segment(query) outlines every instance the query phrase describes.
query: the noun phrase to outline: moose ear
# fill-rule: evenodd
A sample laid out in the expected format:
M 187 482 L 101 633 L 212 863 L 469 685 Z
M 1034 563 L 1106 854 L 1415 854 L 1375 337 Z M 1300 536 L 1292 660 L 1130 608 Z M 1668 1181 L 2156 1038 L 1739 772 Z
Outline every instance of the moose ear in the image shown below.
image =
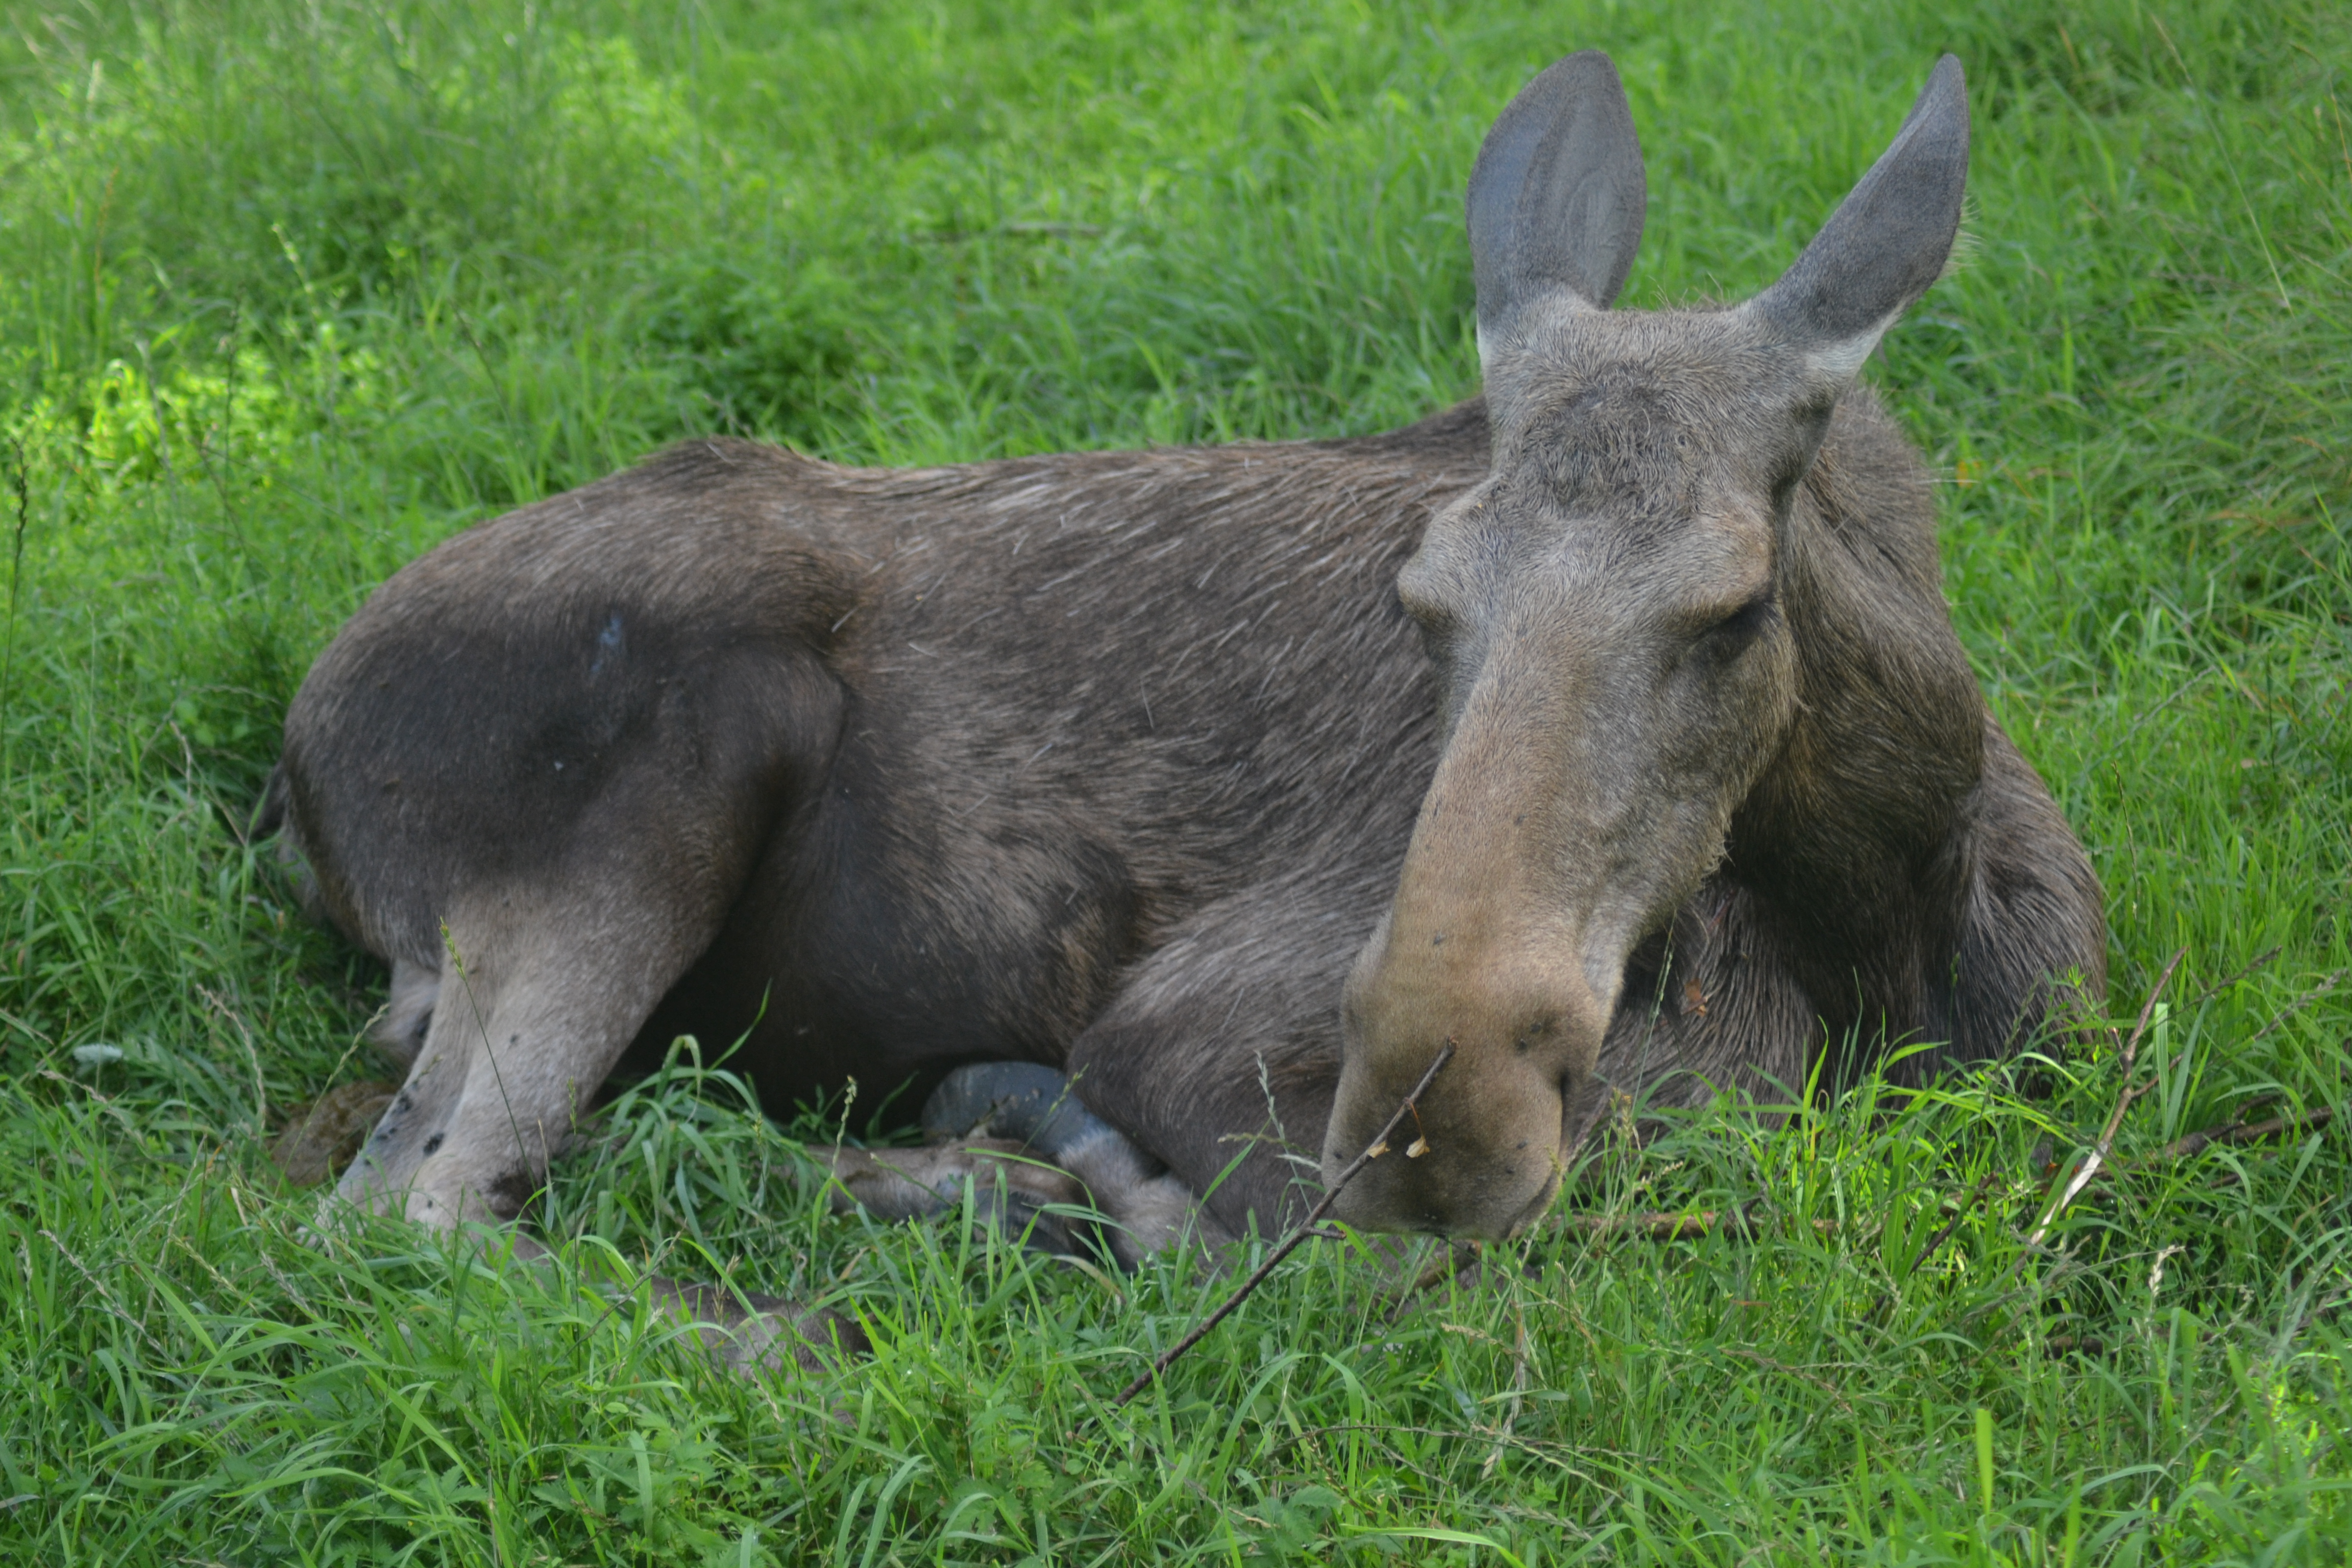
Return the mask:
M 1969 125 L 1962 68 L 1955 56 L 1943 55 L 1894 140 L 1790 269 L 1741 310 L 1769 324 L 1826 376 L 1842 377 L 1857 371 L 1886 329 L 1935 282 L 1947 260 L 1958 231 L 1966 177 Z
M 1528 83 L 1503 111 L 1482 145 L 1467 186 L 1467 223 L 1474 264 L 1481 353 L 1531 301 L 1565 295 L 1571 308 L 1603 310 L 1612 302 L 1631 269 L 1645 216 L 1646 188 L 1639 145 L 1620 79 L 1606 54 L 1590 49 L 1557 62 Z

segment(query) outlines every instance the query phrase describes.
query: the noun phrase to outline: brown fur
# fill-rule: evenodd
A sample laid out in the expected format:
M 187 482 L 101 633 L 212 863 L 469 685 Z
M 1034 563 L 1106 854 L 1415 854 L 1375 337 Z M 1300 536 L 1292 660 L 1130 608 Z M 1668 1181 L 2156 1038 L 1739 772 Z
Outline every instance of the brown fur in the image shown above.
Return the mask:
M 340 1191 L 438 1225 L 513 1216 L 596 1089 L 687 1032 L 726 1042 L 773 1106 L 854 1077 L 874 1093 L 988 1059 L 1048 1063 L 1137 1147 L 1089 1152 L 1154 1244 L 1182 1230 L 1156 1158 L 1225 1226 L 1284 1215 L 1317 1156 L 1382 1119 L 1444 1037 L 1464 1047 L 1426 1106 L 1439 1158 L 1374 1165 L 1349 1200 L 1360 1224 L 1499 1235 L 1541 1206 L 1595 1085 L 1794 1084 L 1821 1044 L 1936 1038 L 1964 1058 L 2001 1053 L 2039 1025 L 2053 975 L 2100 976 L 2105 942 L 2089 868 L 2037 780 L 1990 720 L 1944 615 L 1925 479 L 1874 398 L 1782 354 L 1768 315 L 1487 309 L 1515 274 L 1480 256 L 1481 324 L 1496 395 L 1370 440 L 1055 456 L 918 471 L 849 470 L 740 441 L 702 441 L 464 532 L 391 578 L 321 656 L 289 710 L 278 799 L 324 915 L 396 969 L 389 1041 L 415 1054 L 407 1082 Z M 1744 616 L 1738 648 L 1705 656 L 1749 673 L 1653 700 L 1711 629 Z M 1622 187 L 1630 125 L 1602 119 L 1601 168 Z M 1539 78 L 1589 108 L 1595 76 Z M 913 1184 L 935 1196 L 983 1152 Z M 1562 284 L 1623 271 L 1612 251 Z M 844 1173 L 897 1195 L 887 1171 Z

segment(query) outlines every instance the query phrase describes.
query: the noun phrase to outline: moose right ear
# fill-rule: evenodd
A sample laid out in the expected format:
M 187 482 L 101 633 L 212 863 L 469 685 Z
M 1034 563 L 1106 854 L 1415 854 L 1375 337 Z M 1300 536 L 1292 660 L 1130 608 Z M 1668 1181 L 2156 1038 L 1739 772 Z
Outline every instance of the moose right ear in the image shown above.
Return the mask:
M 1559 61 L 1529 82 L 1503 111 L 1482 145 L 1468 184 L 1467 222 L 1474 264 L 1481 355 L 1530 302 L 1564 296 L 1571 308 L 1603 310 L 1612 302 L 1630 271 L 1645 217 L 1646 184 L 1639 145 L 1619 76 L 1605 53 L 1589 49 Z
M 1955 56 L 1943 55 L 1894 140 L 1784 276 L 1740 310 L 1770 324 L 1828 377 L 1851 375 L 1865 360 L 1882 334 L 1938 278 L 1958 234 L 1967 169 L 1970 126 L 1962 68 Z

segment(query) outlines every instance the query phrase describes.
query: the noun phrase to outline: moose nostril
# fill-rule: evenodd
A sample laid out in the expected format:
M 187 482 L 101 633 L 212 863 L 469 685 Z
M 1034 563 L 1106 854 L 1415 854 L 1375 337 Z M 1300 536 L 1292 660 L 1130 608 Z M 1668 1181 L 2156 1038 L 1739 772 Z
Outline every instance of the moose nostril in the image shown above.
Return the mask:
M 1559 1022 L 1558 1014 L 1549 1014 L 1531 1022 L 1517 1033 L 1514 1042 L 1516 1051 L 1522 1054 L 1529 1052 L 1537 1042 L 1547 1039 L 1558 1032 Z

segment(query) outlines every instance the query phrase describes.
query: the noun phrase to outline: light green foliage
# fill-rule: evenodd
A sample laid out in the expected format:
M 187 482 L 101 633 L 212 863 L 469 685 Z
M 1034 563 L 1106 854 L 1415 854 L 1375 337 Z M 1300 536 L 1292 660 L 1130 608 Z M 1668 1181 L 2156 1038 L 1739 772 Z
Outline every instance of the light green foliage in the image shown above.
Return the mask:
M 2113 1047 L 1907 1098 L 1871 1087 L 1779 1121 L 1718 1106 L 1642 1149 L 1607 1140 L 1567 1209 L 1746 1209 L 1749 1223 L 1670 1243 L 1549 1230 L 1391 1320 L 1398 1262 L 1318 1243 L 1127 1413 L 1105 1399 L 1225 1288 L 1171 1265 L 1124 1279 L 1034 1261 L 961 1225 L 894 1228 L 829 1216 L 798 1147 L 862 1131 L 885 1084 L 780 1130 L 695 1051 L 615 1104 L 541 1200 L 554 1264 L 505 1265 L 385 1224 L 315 1236 L 260 1151 L 289 1107 L 375 1068 L 355 1039 L 383 978 L 294 915 L 273 869 L 239 845 L 287 698 L 334 626 L 395 566 L 472 520 L 598 476 L 677 436 L 735 428 L 850 462 L 948 461 L 1056 447 L 1371 431 L 1475 389 L 1459 193 L 1482 128 L 1532 69 L 1578 46 L 1615 53 L 1649 153 L 1654 211 L 1629 304 L 1741 295 L 1772 278 L 1887 138 L 1938 48 L 1967 62 L 1977 123 L 1967 253 L 1871 369 L 1937 468 L 1955 617 L 1997 707 L 2089 844 L 2111 900 L 2116 1010 L 2129 1020 L 2169 952 L 2186 947 L 2116 1149 L 2126 1163 L 2263 1098 L 2256 1118 L 2343 1105 L 2352 795 L 2347 562 L 2352 34 L 2314 0 L 1885 0 L 1839 8 L 1582 0 L 1540 8 L 1139 4 L 185 3 L 10 7 L 0 47 L 0 514 L 9 574 L 0 735 L 0 1542 L 34 1563 L 2326 1563 L 2351 1546 L 2345 1133 L 2336 1128 L 2126 1168 L 2088 1190 L 2041 1254 L 2022 1254 L 2046 1172 L 2088 1144 L 2125 1086 Z M 848 1306 L 871 1326 L 874 1356 L 824 1375 L 737 1381 L 625 1289 L 646 1268 Z

